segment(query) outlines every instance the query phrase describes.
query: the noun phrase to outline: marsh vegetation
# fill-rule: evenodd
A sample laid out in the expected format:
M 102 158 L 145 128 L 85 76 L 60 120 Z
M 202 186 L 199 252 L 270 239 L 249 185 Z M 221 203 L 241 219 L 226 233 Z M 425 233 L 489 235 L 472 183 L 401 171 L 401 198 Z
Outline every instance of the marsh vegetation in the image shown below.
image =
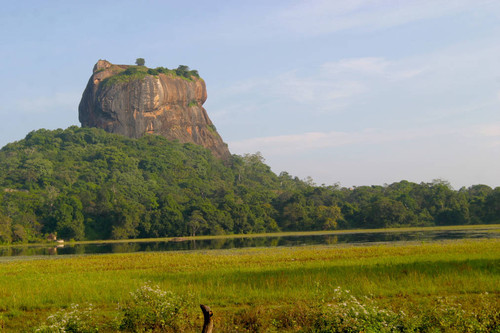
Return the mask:
M 405 245 L 345 246 L 315 246 L 198 251 L 122 254 L 5 262 L 0 265 L 0 322 L 4 330 L 13 332 L 34 327 L 46 327 L 54 324 L 51 318 L 63 318 L 68 322 L 101 331 L 115 331 L 133 328 L 192 332 L 199 329 L 203 320 L 196 304 L 211 304 L 217 332 L 294 332 L 379 331 L 493 331 L 499 327 L 499 312 L 500 244 L 497 239 L 487 240 L 467 240 Z M 175 300 L 175 309 L 179 309 L 179 320 L 171 324 L 154 320 L 155 306 L 166 307 L 155 301 L 155 295 L 170 295 L 160 299 Z

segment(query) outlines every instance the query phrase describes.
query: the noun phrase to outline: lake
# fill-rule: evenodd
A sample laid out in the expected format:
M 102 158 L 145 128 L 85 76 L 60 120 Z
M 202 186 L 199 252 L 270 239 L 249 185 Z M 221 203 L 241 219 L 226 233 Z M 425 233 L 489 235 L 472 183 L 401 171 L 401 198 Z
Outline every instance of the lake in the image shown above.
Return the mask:
M 433 241 L 463 239 L 494 238 L 500 238 L 500 232 L 489 227 L 461 230 L 441 230 L 397 231 L 384 232 L 378 231 L 363 232 L 358 231 L 329 234 L 273 236 L 252 236 L 244 237 L 186 240 L 181 238 L 162 241 L 136 241 L 132 242 L 71 244 L 26 246 L 0 247 L 0 257 L 55 256 L 91 254 L 124 253 L 156 251 L 180 251 L 260 247 L 279 247 L 313 245 L 356 244 L 385 243 L 415 241 Z

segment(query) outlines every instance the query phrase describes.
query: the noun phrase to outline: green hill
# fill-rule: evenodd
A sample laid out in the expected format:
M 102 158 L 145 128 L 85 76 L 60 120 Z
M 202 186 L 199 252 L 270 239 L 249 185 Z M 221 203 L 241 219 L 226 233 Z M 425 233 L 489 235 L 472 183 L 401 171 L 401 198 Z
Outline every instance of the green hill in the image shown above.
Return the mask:
M 417 184 L 404 181 L 385 186 L 366 186 L 349 189 L 332 186 L 314 186 L 284 172 L 278 176 L 265 164 L 260 154 L 240 156 L 234 155 L 226 165 L 201 146 L 170 141 L 160 136 L 149 135 L 139 139 L 133 139 L 94 128 L 79 128 L 74 126 L 64 130 L 40 130 L 29 133 L 25 139 L 7 145 L 0 150 L 0 243 L 37 241 L 54 232 L 62 239 L 117 239 L 212 234 L 250 233 L 295 230 L 317 230 L 322 229 L 392 227 L 418 225 L 491 223 L 500 221 L 500 188 L 492 189 L 484 184 L 456 191 L 443 182 Z
M 11 224 L 14 240 L 34 239 L 48 233 L 57 232 L 59 237 L 65 239 L 95 239 L 174 236 L 199 233 L 219 234 L 228 232 L 245 233 L 278 230 L 271 207 L 261 206 L 261 201 L 269 202 L 276 195 L 271 189 L 279 185 L 278 177 L 255 156 L 234 157 L 229 168 L 205 149 L 196 145 L 173 142 L 159 136 L 146 136 L 140 139 L 132 139 L 93 128 L 71 127 L 65 130 L 39 130 L 28 134 L 24 140 L 6 145 L 0 152 L 0 196 L 4 225 Z

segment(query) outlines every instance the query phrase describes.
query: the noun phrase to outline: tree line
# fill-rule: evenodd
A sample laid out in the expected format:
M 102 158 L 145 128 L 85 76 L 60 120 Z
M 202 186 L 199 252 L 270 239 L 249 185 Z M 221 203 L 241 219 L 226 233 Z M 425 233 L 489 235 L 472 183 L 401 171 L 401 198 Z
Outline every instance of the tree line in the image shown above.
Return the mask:
M 0 150 L 0 243 L 37 242 L 52 234 L 67 240 L 117 239 L 159 237 L 313 230 L 500 223 L 500 187 L 492 188 L 486 185 L 476 185 L 455 190 L 447 182 L 440 180 L 420 184 L 404 181 L 382 186 L 364 186 L 348 188 L 337 186 L 318 186 L 283 172 L 277 176 L 265 163 L 261 154 L 234 155 L 226 165 L 201 146 L 170 141 L 160 136 L 149 135 L 139 139 L 132 139 L 93 128 L 81 128 L 74 126 L 64 130 L 60 129 L 52 131 L 43 129 L 31 132 L 22 140 L 8 144 Z

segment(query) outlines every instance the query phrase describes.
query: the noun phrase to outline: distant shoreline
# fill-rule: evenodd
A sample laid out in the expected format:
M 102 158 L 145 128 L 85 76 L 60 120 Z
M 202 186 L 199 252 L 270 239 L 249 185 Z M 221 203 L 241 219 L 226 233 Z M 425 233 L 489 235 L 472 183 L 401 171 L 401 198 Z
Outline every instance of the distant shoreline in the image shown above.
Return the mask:
M 64 245 L 91 244 L 135 243 L 162 242 L 171 242 L 193 240 L 231 239 L 244 238 L 275 237 L 302 236 L 328 235 L 345 234 L 374 233 L 389 233 L 400 232 L 423 231 L 450 231 L 454 230 L 485 229 L 493 232 L 500 232 L 500 224 L 483 224 L 479 225 L 467 225 L 445 226 L 413 227 L 390 228 L 370 229 L 353 229 L 339 230 L 317 231 L 284 232 L 268 233 L 246 234 L 218 235 L 192 236 L 182 236 L 158 238 L 141 238 L 131 239 L 109 240 L 70 241 L 65 241 Z M 6 248 L 33 247 L 59 244 L 56 242 L 44 242 L 42 243 L 6 244 L 0 246 L 0 248 Z

